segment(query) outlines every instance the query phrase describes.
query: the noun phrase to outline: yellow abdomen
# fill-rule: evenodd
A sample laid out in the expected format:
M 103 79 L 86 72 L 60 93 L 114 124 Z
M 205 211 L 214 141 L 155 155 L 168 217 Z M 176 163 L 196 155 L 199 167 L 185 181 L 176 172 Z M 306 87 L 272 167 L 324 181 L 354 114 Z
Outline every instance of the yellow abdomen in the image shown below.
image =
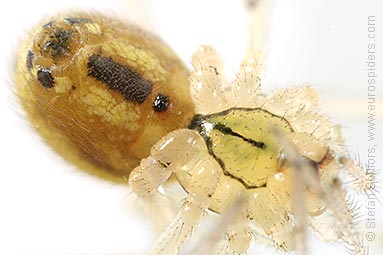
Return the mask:
M 188 71 L 172 50 L 155 36 L 134 26 L 126 24 L 98 15 L 90 15 L 82 13 L 76 13 L 57 17 L 48 21 L 34 32 L 22 45 L 19 54 L 15 78 L 20 101 L 33 125 L 48 143 L 60 154 L 80 167 L 99 175 L 117 174 L 117 176 L 126 175 L 138 164 L 140 159 L 147 156 L 152 145 L 168 132 L 187 125 L 194 113 L 194 107 L 189 94 Z

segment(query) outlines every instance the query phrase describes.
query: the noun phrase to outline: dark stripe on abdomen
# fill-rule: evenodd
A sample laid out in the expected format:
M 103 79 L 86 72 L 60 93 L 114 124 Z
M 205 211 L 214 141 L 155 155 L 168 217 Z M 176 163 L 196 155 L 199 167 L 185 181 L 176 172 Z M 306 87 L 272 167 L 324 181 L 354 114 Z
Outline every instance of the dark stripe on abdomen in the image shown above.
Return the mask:
M 152 90 L 152 83 L 144 79 L 140 74 L 126 66 L 120 64 L 113 61 L 112 57 L 103 57 L 99 54 L 95 54 L 89 57 L 87 65 L 88 69 L 88 75 L 89 75 L 102 82 L 109 88 L 113 90 L 118 92 L 128 100 L 137 103 L 143 103 L 147 98 L 150 94 Z

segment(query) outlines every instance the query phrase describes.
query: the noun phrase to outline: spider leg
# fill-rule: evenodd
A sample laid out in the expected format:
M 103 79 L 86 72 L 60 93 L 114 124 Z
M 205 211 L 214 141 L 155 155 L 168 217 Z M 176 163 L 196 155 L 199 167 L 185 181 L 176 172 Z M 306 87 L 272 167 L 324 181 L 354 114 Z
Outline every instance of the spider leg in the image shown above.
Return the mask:
M 198 196 L 189 195 L 186 199 L 181 208 L 179 212 L 174 219 L 160 236 L 157 240 L 155 244 L 149 254 L 162 254 L 166 255 L 171 254 L 177 254 L 187 240 L 193 233 L 197 227 L 201 219 L 205 213 L 208 207 L 208 203 L 199 199 Z
M 228 228 L 226 236 L 226 243 L 227 249 L 225 254 L 241 254 L 245 253 L 248 249 L 250 245 L 251 239 L 252 241 L 251 229 L 249 225 L 249 220 L 244 215 L 240 215 L 242 216 L 238 217 L 235 223 L 228 226 Z
M 189 193 L 177 215 L 166 229 L 160 236 L 151 252 L 153 254 L 176 254 L 193 232 L 208 208 L 210 199 L 215 191 L 222 173 L 221 166 L 209 155 L 204 140 L 197 132 L 187 129 L 179 129 L 168 134 L 152 147 L 151 154 L 148 158 L 142 160 L 140 166 L 134 169 L 130 176 L 129 181 L 132 191 L 151 205 L 151 207 L 157 215 L 157 223 L 164 222 L 162 206 L 159 199 L 160 186 L 169 178 L 172 173 L 178 173 L 180 178 L 187 176 L 188 181 L 184 183 Z
M 277 247 L 279 249 L 283 251 L 291 251 L 295 250 L 297 246 L 296 243 L 296 233 L 294 224 L 292 219 L 289 219 L 279 231 L 272 234 L 271 236 L 272 240 Z
M 296 224 L 294 228 L 296 249 L 296 255 L 303 255 L 307 254 L 307 245 L 306 226 L 305 221 L 306 223 L 306 210 L 305 191 L 307 188 L 307 183 L 304 178 L 301 172 L 305 170 L 304 165 L 299 162 L 293 161 L 293 172 L 292 170 L 293 176 L 293 197 L 292 201 L 293 207 L 293 212 Z
M 336 125 L 333 129 L 334 138 L 332 141 L 330 148 L 334 155 L 340 155 L 338 158 L 339 163 L 343 166 L 342 168 L 352 179 L 352 186 L 356 191 L 361 193 L 374 192 L 376 188 L 375 186 L 376 180 L 376 172 L 369 168 L 368 164 L 366 169 L 355 161 L 350 158 L 345 148 L 344 144 L 344 140 L 342 136 L 340 127 Z
M 168 198 L 161 191 L 161 185 L 166 182 L 171 175 L 184 164 L 196 160 L 200 160 L 200 154 L 207 150 L 204 142 L 198 134 L 188 129 L 179 129 L 168 134 L 164 137 L 152 147 L 150 156 L 142 160 L 139 166 L 132 171 L 129 177 L 129 183 L 130 187 L 144 206 L 145 211 L 149 216 L 157 230 L 162 232 L 174 215 L 170 210 L 168 204 Z
M 247 206 L 246 210 L 247 216 L 251 222 L 260 227 L 267 236 L 269 238 L 279 247 L 283 249 L 288 250 L 291 245 L 287 238 L 286 233 L 283 233 L 284 229 L 291 224 L 288 209 L 285 205 L 280 203 L 274 195 L 273 190 L 267 187 L 261 187 L 254 189 L 246 190 L 247 198 Z
M 240 254 L 244 253 L 248 250 L 252 238 L 250 224 L 247 211 L 247 196 L 244 187 L 236 181 L 229 177 L 225 176 L 220 180 L 217 190 L 213 195 L 211 208 L 215 209 L 221 213 L 222 221 L 220 225 L 223 227 L 224 239 L 219 244 L 215 246 L 216 250 L 216 254 L 228 255 L 229 254 Z
M 200 46 L 192 58 L 192 63 L 194 68 L 190 75 L 190 92 L 196 108 L 197 113 L 204 114 L 221 111 L 230 107 L 224 96 L 224 92 L 227 85 L 225 80 L 222 74 L 223 70 L 223 61 L 217 52 L 211 46 Z M 210 102 L 216 102 L 213 104 Z
M 229 247 L 228 243 L 229 241 L 227 237 L 237 231 L 239 234 L 234 234 L 235 243 L 240 242 L 238 238 L 244 232 L 240 230 L 247 229 L 247 224 L 241 224 L 248 221 L 244 215 L 246 206 L 245 191 L 244 186 L 231 178 L 226 176 L 222 176 L 210 201 L 209 207 L 212 211 L 219 212 L 220 214 L 219 220 L 210 228 L 208 232 L 198 238 L 199 239 L 194 246 L 187 254 L 193 255 L 196 254 L 228 254 L 235 253 Z M 248 246 L 249 245 L 244 245 L 246 251 Z M 231 238 L 231 242 L 234 242 L 233 238 Z
M 331 193 L 329 194 L 330 200 L 332 200 L 334 204 L 329 204 L 327 201 L 327 204 L 337 221 L 340 232 L 342 236 L 342 240 L 346 243 L 353 254 L 358 255 L 365 255 L 366 251 L 361 239 L 356 231 L 353 227 L 354 226 L 352 214 L 352 210 L 349 205 L 348 201 L 346 198 L 346 193 L 344 189 L 340 180 L 336 178 L 334 179 L 330 189 Z
M 340 157 L 339 160 L 343 167 L 346 171 L 353 179 L 353 188 L 359 192 L 366 192 L 370 190 L 374 191 L 375 187 L 375 173 L 372 171 L 369 172 L 368 170 L 364 169 L 353 160 L 347 157 Z
M 338 229 L 336 222 L 334 218 L 329 211 L 327 211 L 322 214 L 314 217 L 308 217 L 306 220 L 307 224 L 313 232 L 316 235 L 322 240 L 326 242 L 335 242 L 341 239 L 341 234 Z
M 212 195 L 215 191 L 222 175 L 222 171 L 220 165 L 207 153 L 197 161 L 192 164 L 185 164 L 181 171 L 186 171 L 190 178 L 188 183 L 186 184 L 189 194 L 175 218 L 168 227 L 161 235 L 151 251 L 151 254 L 177 254 L 178 252 L 193 233 L 198 226 L 201 219 L 209 207 Z M 186 168 L 185 165 L 189 165 Z
M 309 160 L 301 156 L 300 155 L 295 147 L 293 142 L 291 142 L 278 131 L 280 130 L 273 130 L 275 135 L 281 142 L 286 158 L 291 166 L 289 167 L 290 171 L 285 171 L 291 174 L 290 181 L 292 185 L 291 195 L 292 203 L 292 207 L 294 218 L 295 226 L 293 227 L 290 219 L 283 225 L 291 228 L 281 229 L 278 231 L 274 231 L 273 240 L 278 246 L 285 249 L 294 248 L 297 255 L 304 255 L 307 253 L 306 240 L 306 205 L 305 196 L 306 190 L 309 184 L 305 178 L 307 178 L 307 174 L 303 174 L 304 172 L 312 170 Z M 275 192 L 279 193 L 282 187 L 279 187 L 281 183 L 270 183 L 269 188 L 273 194 Z M 294 234 L 294 240 L 290 237 Z M 309 176 L 308 178 L 313 178 L 313 176 Z M 287 193 L 287 197 L 291 194 Z
M 160 185 L 166 181 L 171 176 L 171 170 L 162 165 L 152 157 L 147 158 L 142 160 L 139 166 L 132 171 L 129 178 L 129 184 L 132 190 L 137 196 L 143 207 L 145 212 L 151 220 L 157 232 L 161 232 L 170 220 L 173 214 L 169 208 L 168 198 L 160 190 Z M 161 215 L 161 217 L 157 216 Z
M 230 84 L 231 93 L 227 93 L 227 100 L 232 106 L 243 107 L 251 107 L 258 106 L 261 104 L 264 97 L 261 92 L 261 73 L 263 69 L 261 61 L 262 59 L 261 54 L 254 51 L 249 50 L 243 60 L 239 71 L 236 75 L 235 79 Z
M 279 134 L 277 129 L 275 133 L 281 141 L 283 145 L 283 149 L 294 169 L 308 186 L 315 191 L 318 196 L 324 203 L 327 208 L 332 214 L 336 221 L 336 226 L 339 230 L 342 240 L 348 245 L 350 250 L 356 255 L 364 255 L 366 254 L 362 243 L 357 233 L 353 228 L 354 225 L 350 207 L 346 197 L 346 193 L 337 174 L 339 164 L 332 155 L 326 155 L 326 159 L 318 167 L 313 165 L 309 159 L 301 156 L 295 146 L 284 137 Z M 317 170 L 323 174 L 318 177 Z M 296 221 L 304 220 L 298 217 Z
M 244 0 L 244 5 L 246 10 L 247 26 L 248 33 L 247 31 L 249 45 L 248 46 L 249 49 L 259 51 L 259 52 L 265 50 L 266 43 L 267 41 L 268 17 L 271 13 L 272 7 L 271 1 L 255 0 Z

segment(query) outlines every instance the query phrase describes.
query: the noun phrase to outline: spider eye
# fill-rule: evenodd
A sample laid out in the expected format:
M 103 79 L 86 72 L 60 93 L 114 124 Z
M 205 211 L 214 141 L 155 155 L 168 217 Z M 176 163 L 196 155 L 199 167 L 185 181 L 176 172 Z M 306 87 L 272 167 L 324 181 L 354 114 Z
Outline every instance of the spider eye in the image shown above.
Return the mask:
M 165 111 L 168 107 L 169 103 L 168 97 L 162 94 L 158 94 L 152 105 L 155 112 L 161 112 Z
M 71 60 L 77 53 L 81 49 L 83 42 L 81 30 L 78 23 L 85 19 L 75 18 L 65 18 L 61 19 L 53 20 L 43 25 L 35 37 L 34 43 L 35 49 L 39 49 L 38 53 L 44 58 L 46 59 L 45 61 L 49 60 L 56 65 L 63 65 L 67 62 Z
M 42 68 L 37 71 L 37 78 L 41 85 L 45 87 L 46 88 L 52 88 L 54 85 L 54 80 L 52 76 L 51 71 L 47 68 Z

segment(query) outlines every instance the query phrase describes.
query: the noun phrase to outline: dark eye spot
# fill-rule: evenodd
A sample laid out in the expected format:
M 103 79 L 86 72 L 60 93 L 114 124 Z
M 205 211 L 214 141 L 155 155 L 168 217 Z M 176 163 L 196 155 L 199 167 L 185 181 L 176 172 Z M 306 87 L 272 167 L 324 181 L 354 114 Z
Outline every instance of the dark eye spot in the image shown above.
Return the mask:
M 42 68 L 37 71 L 37 78 L 41 85 L 46 88 L 52 88 L 54 85 L 54 80 L 51 74 L 51 71 L 47 68 Z
M 168 97 L 162 94 L 158 94 L 152 105 L 155 112 L 161 112 L 165 111 L 168 107 L 169 103 Z
M 54 22 L 52 21 L 50 21 L 48 22 L 42 26 L 44 29 L 48 29 L 51 28 Z
M 66 56 L 70 55 L 71 51 L 70 46 L 70 42 L 73 37 L 72 32 L 69 30 L 58 27 L 53 29 L 52 30 L 49 35 L 49 39 L 43 44 L 41 48 L 43 54 L 44 53 L 49 55 L 54 59 L 55 59 L 61 56 Z

